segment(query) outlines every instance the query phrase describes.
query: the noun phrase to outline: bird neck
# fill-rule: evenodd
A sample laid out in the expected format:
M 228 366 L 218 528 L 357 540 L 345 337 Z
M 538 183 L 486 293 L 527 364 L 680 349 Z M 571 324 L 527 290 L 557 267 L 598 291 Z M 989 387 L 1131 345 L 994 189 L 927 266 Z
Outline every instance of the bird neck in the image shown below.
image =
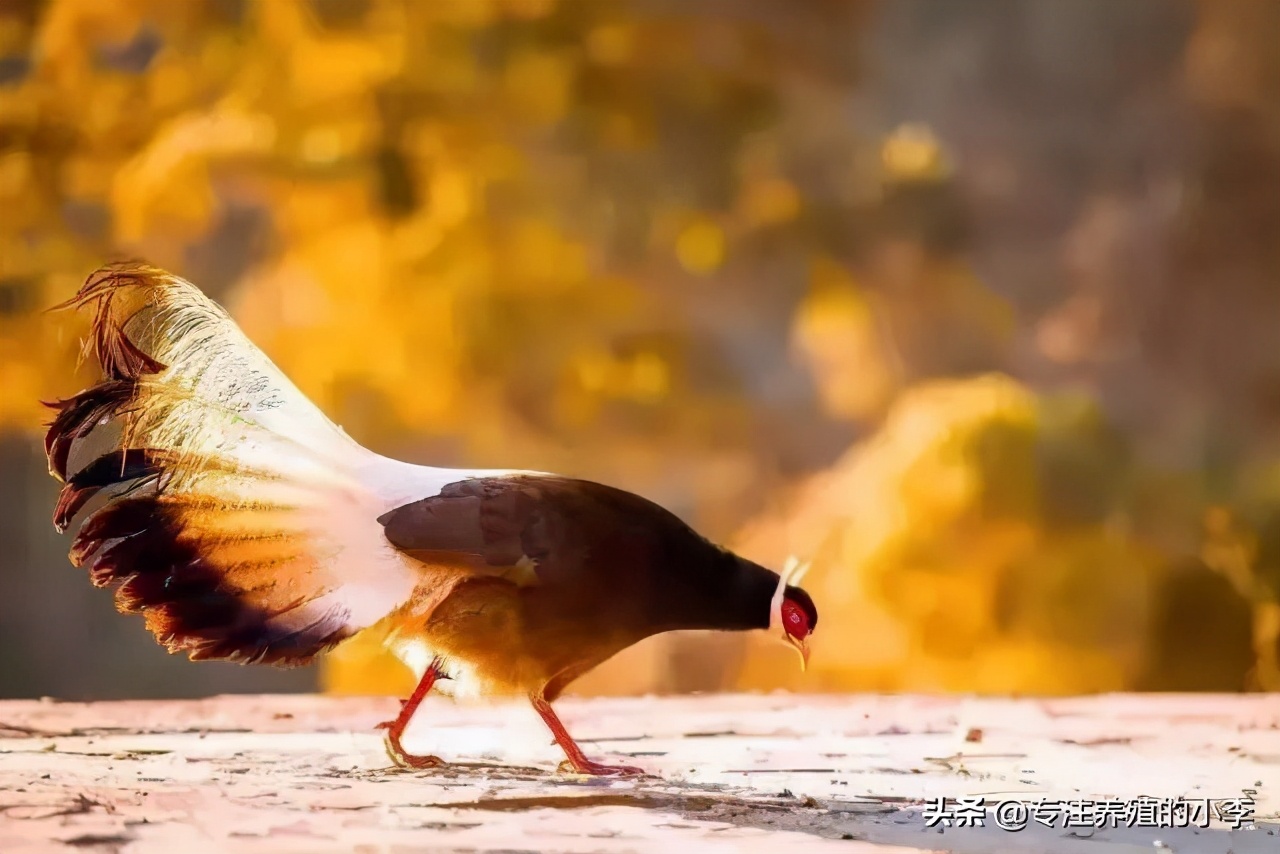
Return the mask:
M 752 562 L 717 549 L 715 554 L 711 556 L 696 569 L 682 573 L 673 596 L 664 609 L 664 630 L 684 629 L 689 630 L 743 631 L 769 628 L 771 601 L 780 579 L 777 574 Z

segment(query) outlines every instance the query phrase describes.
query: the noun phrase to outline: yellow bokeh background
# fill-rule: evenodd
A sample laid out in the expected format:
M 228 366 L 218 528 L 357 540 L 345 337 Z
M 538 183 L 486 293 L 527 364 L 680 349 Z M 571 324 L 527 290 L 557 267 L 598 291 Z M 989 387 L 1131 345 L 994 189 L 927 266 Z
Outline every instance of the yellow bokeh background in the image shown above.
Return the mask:
M 765 9 L 748 2 L 685 7 L 637 0 L 51 0 L 0 3 L 0 431 L 33 450 L 44 414 L 37 402 L 82 388 L 89 375 L 74 365 L 79 319 L 41 314 L 106 259 L 134 255 L 191 278 L 219 299 L 296 384 L 357 439 L 380 452 L 435 465 L 537 468 L 615 483 L 664 503 L 714 538 L 775 567 L 792 555 L 814 561 L 807 580 L 823 616 L 809 673 L 768 637 L 662 636 L 628 651 L 576 685 L 583 694 L 755 689 L 1069 693 L 1126 689 L 1280 689 L 1280 476 L 1272 420 L 1279 350 L 1263 321 L 1280 264 L 1280 214 L 1222 164 L 1234 164 L 1261 184 L 1280 171 L 1278 60 L 1256 33 L 1277 21 L 1247 2 L 1188 4 L 1184 34 L 1098 85 L 1142 102 L 1181 104 L 1208 147 L 1168 166 L 1184 189 L 1139 191 L 1119 178 L 1119 141 L 1099 137 L 1073 161 L 1090 179 L 1038 158 L 1061 128 L 1024 143 L 982 141 L 983 116 L 940 128 L 851 107 L 877 85 L 873 40 L 891 38 L 904 3 L 840 0 Z M 319 682 L 334 693 L 404 692 L 409 676 L 372 640 L 355 640 L 325 660 Z M 53 543 L 4 571 L 12 578 L 58 573 Z M 0 460 L 0 476 L 25 483 L 23 508 L 43 502 L 50 487 Z M 1162 271 L 1144 291 L 1124 248 L 1149 241 L 1140 269 Z M 1054 99 L 1048 73 L 1019 80 L 1030 102 Z M 1058 219 L 1042 213 L 1067 190 L 1079 194 Z M 1239 284 L 1215 302 L 1202 297 L 1226 275 Z M 1143 236 L 1159 208 L 1165 240 Z M 1214 343 L 1248 341 L 1236 358 Z M 1246 209 L 1256 241 L 1235 225 Z M 1012 111 L 1011 127 L 1042 120 Z M 972 26 L 997 26 L 972 9 Z

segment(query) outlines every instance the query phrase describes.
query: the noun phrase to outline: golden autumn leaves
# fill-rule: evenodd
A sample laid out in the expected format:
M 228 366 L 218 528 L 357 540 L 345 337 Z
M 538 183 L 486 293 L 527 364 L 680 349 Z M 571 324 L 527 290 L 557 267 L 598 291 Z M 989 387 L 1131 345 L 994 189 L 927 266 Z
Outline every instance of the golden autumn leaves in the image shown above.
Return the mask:
M 881 135 L 855 125 L 844 108 L 859 80 L 842 65 L 859 33 L 824 42 L 825 23 L 796 12 L 794 38 L 747 19 L 638 15 L 630 3 L 536 0 L 206 2 L 51 0 L 35 19 L 0 15 L 0 60 L 19 57 L 27 69 L 0 82 L 6 137 L 0 161 L 0 427 L 32 430 L 43 415 L 36 402 L 86 385 L 68 381 L 76 331 L 39 316 L 109 254 L 141 255 L 208 288 L 311 399 L 367 444 L 433 463 L 529 466 L 594 476 L 657 498 L 758 559 L 808 558 L 824 619 L 808 680 L 795 686 L 1069 691 L 1130 685 L 1162 547 L 1120 532 L 1105 515 L 1070 527 L 1048 514 L 1035 444 L 1053 440 L 1086 457 L 1108 459 L 1084 423 L 1097 416 L 1086 406 L 1066 417 L 1019 382 L 992 373 L 1016 344 L 1014 310 L 971 270 L 963 254 L 921 236 L 959 167 L 933 130 L 910 124 Z M 725 648 L 708 671 L 726 687 L 764 687 L 794 676 L 792 662 Z M 662 646 L 653 665 L 601 676 L 599 691 L 671 686 Z M 333 683 L 351 689 L 388 687 L 353 647 Z M 902 195 L 918 205 L 887 229 L 881 208 Z M 1233 556 L 1231 526 L 1217 526 L 1211 557 Z M 1112 488 L 1105 471 L 1080 490 Z M 842 448 L 822 437 L 834 423 Z M 1169 516 L 1198 522 L 1195 509 Z M 986 512 L 997 491 L 1004 510 Z

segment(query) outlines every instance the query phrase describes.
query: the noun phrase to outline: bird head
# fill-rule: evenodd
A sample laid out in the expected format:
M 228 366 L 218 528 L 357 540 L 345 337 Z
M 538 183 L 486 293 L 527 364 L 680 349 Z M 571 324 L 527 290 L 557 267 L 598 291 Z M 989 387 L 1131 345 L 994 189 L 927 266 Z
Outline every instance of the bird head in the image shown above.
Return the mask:
M 808 639 L 816 628 L 817 618 L 816 608 L 809 594 L 797 585 L 810 566 L 808 562 L 801 564 L 792 556 L 784 566 L 771 602 L 770 621 L 770 632 L 780 632 L 780 639 L 797 651 L 801 658 L 802 669 L 806 669 L 810 654 Z

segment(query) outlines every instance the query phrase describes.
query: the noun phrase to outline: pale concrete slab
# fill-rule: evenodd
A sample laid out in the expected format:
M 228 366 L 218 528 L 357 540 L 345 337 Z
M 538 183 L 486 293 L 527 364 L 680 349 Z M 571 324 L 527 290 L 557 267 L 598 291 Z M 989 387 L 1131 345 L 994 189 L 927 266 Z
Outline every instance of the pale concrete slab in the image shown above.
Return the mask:
M 373 726 L 397 710 L 393 698 L 288 697 L 219 697 L 201 701 L 79 704 L 36 701 L 0 702 L 0 853 L 83 850 L 142 854 L 178 852 L 307 852 L 514 851 L 550 852 L 727 851 L 954 852 L 958 854 L 1130 854 L 1169 851 L 1185 854 L 1280 854 L 1280 696 L 1112 696 L 1044 701 L 856 695 L 842 696 L 742 695 L 562 701 L 561 715 L 594 757 L 642 765 L 655 777 L 633 782 L 585 780 L 554 773 L 561 755 L 532 711 L 521 705 L 457 706 L 440 699 L 428 700 L 405 741 L 410 749 L 436 752 L 461 764 L 432 773 L 392 769 Z M 1213 817 L 1209 828 L 1077 827 L 1030 825 L 1020 832 L 1002 831 L 989 811 L 985 827 L 931 827 L 930 798 L 981 796 L 989 809 L 1002 800 L 1238 799 L 1251 789 L 1254 817 L 1237 829 Z

